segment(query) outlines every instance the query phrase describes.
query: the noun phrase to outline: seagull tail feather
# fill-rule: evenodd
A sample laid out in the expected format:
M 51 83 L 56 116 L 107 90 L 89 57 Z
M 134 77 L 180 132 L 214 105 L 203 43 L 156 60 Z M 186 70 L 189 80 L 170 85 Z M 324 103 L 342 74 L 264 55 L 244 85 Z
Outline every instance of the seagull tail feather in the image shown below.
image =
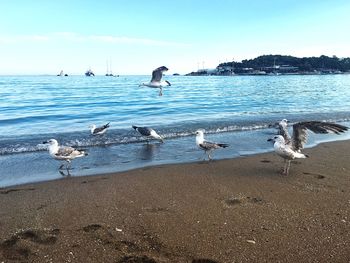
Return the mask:
M 223 148 L 225 148 L 229 147 L 229 144 L 220 143 L 218 144 L 217 145 Z
M 132 128 L 136 130 L 137 130 L 138 127 L 133 125 L 132 124 Z

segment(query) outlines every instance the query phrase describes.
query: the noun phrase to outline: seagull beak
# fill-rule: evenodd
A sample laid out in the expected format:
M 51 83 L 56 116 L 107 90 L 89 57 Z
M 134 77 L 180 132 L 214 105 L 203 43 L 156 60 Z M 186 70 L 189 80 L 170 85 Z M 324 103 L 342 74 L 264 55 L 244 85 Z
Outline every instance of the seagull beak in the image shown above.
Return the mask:
M 47 144 L 48 142 L 49 141 L 44 141 L 43 144 Z
M 273 139 L 269 138 L 271 139 L 266 140 L 269 141 L 273 141 Z

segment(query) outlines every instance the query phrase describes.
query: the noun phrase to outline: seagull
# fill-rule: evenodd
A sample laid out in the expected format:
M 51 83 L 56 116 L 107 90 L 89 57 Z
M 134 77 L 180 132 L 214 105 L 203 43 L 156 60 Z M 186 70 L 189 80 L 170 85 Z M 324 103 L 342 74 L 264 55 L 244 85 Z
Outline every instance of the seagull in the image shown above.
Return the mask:
M 211 158 L 211 154 L 213 150 L 221 148 L 225 148 L 229 146 L 228 144 L 221 143 L 217 143 L 206 141 L 204 139 L 204 132 L 201 130 L 197 130 L 196 133 L 196 143 L 199 148 L 203 149 L 208 156 L 208 159 L 210 162 Z
M 341 125 L 329 122 L 314 121 L 300 122 L 293 124 L 293 134 L 291 137 L 288 131 L 287 126 L 288 121 L 284 118 L 279 124 L 279 135 L 277 135 L 272 138 L 268 139 L 268 141 L 274 141 L 274 148 L 275 152 L 285 160 L 285 165 L 282 174 L 284 175 L 288 175 L 290 166 L 292 160 L 300 158 L 306 158 L 309 156 L 300 152 L 304 147 L 305 142 L 306 144 L 308 133 L 307 135 L 307 130 L 311 131 L 318 134 L 326 134 L 331 132 L 337 134 L 343 133 L 348 130 L 348 127 Z
M 159 135 L 157 133 L 154 129 L 147 127 L 142 127 L 134 126 L 133 124 L 132 128 L 136 130 L 138 132 L 143 136 L 147 138 L 148 138 L 152 138 L 160 140 L 163 144 L 164 142 L 163 138 Z M 148 143 L 148 139 L 147 139 L 147 143 Z
M 169 81 L 165 80 L 166 81 L 161 81 L 163 75 L 163 71 L 164 72 L 168 70 L 168 68 L 164 66 L 162 66 L 152 71 L 152 78 L 150 82 L 148 83 L 143 83 L 138 86 L 146 86 L 152 88 L 158 88 L 160 89 L 159 96 L 162 96 L 162 88 L 166 86 L 171 86 L 171 84 Z
M 67 162 L 66 169 L 68 174 L 66 175 L 70 175 L 70 172 L 69 172 L 71 160 L 76 159 L 74 158 L 82 157 L 88 155 L 84 151 L 75 149 L 73 147 L 65 146 L 59 146 L 57 140 L 53 139 L 49 139 L 51 140 L 45 141 L 44 140 L 43 144 L 49 144 L 48 149 L 50 154 L 54 159 Z M 63 170 L 64 164 L 62 164 L 59 168 L 59 170 Z
M 90 128 L 91 134 L 95 136 L 96 135 L 103 135 L 107 130 L 110 126 L 109 124 L 111 123 L 108 123 L 102 126 L 98 127 L 97 128 L 95 124 L 91 125 Z

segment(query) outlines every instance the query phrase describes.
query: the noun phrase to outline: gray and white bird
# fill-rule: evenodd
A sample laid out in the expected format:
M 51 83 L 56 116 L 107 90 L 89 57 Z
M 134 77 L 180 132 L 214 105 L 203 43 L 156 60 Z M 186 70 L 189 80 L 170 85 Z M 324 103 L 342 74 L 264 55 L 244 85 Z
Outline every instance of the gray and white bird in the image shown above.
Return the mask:
M 209 162 L 212 158 L 211 157 L 211 153 L 215 150 L 221 148 L 225 148 L 229 146 L 228 144 L 221 143 L 217 143 L 211 142 L 204 140 L 204 134 L 203 130 L 197 130 L 196 133 L 196 144 L 197 146 L 205 151 L 205 154 L 207 154 Z
M 49 154 L 55 159 L 61 161 L 65 161 L 67 162 L 66 169 L 69 176 L 71 172 L 69 172 L 71 161 L 76 158 L 86 156 L 87 154 L 86 152 L 82 150 L 78 150 L 72 147 L 66 146 L 59 146 L 57 140 L 53 139 L 49 139 L 51 140 L 45 141 L 42 143 L 50 145 L 48 146 Z M 59 170 L 63 170 L 64 164 L 62 164 L 59 169 Z
M 148 127 L 142 127 L 134 126 L 133 124 L 132 128 L 136 130 L 138 132 L 144 137 L 146 137 L 148 144 L 148 139 L 152 139 L 152 138 L 160 140 L 163 144 L 164 141 L 162 137 L 153 129 Z
M 97 128 L 95 124 L 93 124 L 90 126 L 90 130 L 91 134 L 95 136 L 96 135 L 103 135 L 107 130 L 110 126 L 109 124 L 111 123 L 108 123 L 102 126 L 98 127 Z
M 332 133 L 339 134 L 344 132 L 348 130 L 348 127 L 338 124 L 327 122 L 314 121 L 302 122 L 295 123 L 293 126 L 293 134 L 294 135 L 290 136 L 287 125 L 288 121 L 284 118 L 279 124 L 279 135 L 277 135 L 272 138 L 268 139 L 268 141 L 274 141 L 274 148 L 275 152 L 285 160 L 284 168 L 282 174 L 287 175 L 289 174 L 290 165 L 292 160 L 301 158 L 305 158 L 309 157 L 301 152 L 307 140 L 308 135 L 307 130 L 311 131 L 318 134 L 323 134 Z
M 162 88 L 167 86 L 171 86 L 171 84 L 168 80 L 162 81 L 163 73 L 164 72 L 168 70 L 168 68 L 164 66 L 161 66 L 154 70 L 153 69 L 151 81 L 148 83 L 143 83 L 138 86 L 146 86 L 152 88 L 158 88 L 160 89 L 159 94 L 159 96 L 162 96 Z

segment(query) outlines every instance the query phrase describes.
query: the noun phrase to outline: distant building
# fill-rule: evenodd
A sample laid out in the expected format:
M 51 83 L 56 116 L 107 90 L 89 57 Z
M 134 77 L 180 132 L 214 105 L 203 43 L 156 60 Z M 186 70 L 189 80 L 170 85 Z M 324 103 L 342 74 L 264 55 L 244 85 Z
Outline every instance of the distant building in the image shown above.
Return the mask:
M 196 72 L 192 72 L 188 74 L 185 75 L 194 76 L 204 76 L 217 75 L 217 69 L 200 69 Z
M 286 65 L 275 65 L 273 66 L 261 67 L 260 70 L 264 71 L 269 74 L 269 73 L 273 73 L 277 74 L 277 73 L 281 74 L 296 73 L 298 72 L 299 68 L 294 66 Z
M 228 76 L 236 74 L 234 72 L 234 68 L 231 66 L 218 66 L 216 69 L 217 72 L 215 73 L 218 75 Z
M 294 66 L 285 65 L 281 65 L 283 66 L 280 66 L 278 70 L 279 70 L 279 73 L 297 73 L 299 70 L 299 68 Z

